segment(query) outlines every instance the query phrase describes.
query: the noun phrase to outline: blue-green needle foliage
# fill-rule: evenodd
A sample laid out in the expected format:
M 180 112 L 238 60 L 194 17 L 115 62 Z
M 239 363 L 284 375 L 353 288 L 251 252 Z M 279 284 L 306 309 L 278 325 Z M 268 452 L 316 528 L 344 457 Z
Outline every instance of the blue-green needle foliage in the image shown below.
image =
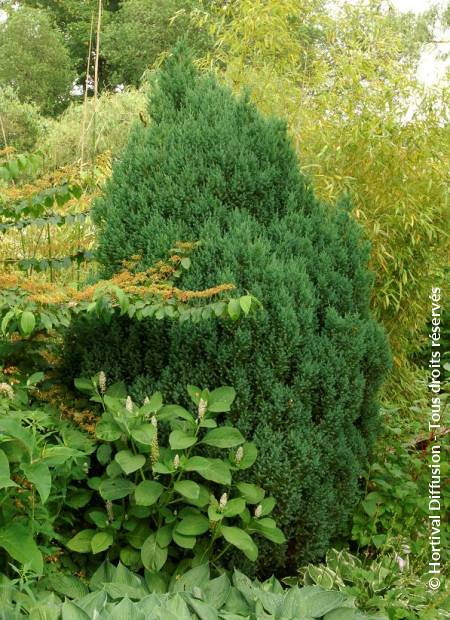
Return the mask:
M 283 121 L 262 117 L 246 97 L 237 98 L 212 76 L 199 75 L 182 52 L 175 52 L 159 75 L 150 99 L 148 127 L 137 126 L 93 214 L 99 227 L 99 258 L 106 276 L 115 271 L 122 260 L 140 253 L 145 268 L 164 258 L 177 241 L 202 241 L 181 284 L 187 289 L 201 289 L 227 282 L 235 283 L 240 294 L 249 291 L 263 302 L 264 310 L 256 316 L 238 322 L 210 320 L 198 324 L 154 321 L 146 325 L 122 319 L 100 333 L 98 326 L 85 326 L 69 339 L 74 374 L 104 370 L 109 376 L 133 382 L 136 398 L 160 389 L 166 398 L 184 400 L 186 383 L 202 386 L 233 385 L 238 396 L 229 418 L 260 449 L 257 464 L 247 476 L 277 498 L 277 520 L 290 542 L 283 550 L 267 548 L 261 562 L 269 570 L 320 557 L 335 537 L 344 534 L 359 494 L 358 479 L 367 461 L 378 427 L 377 392 L 391 362 L 385 333 L 370 316 L 369 306 L 372 278 L 367 266 L 369 250 L 345 203 L 331 207 L 320 203 L 301 172 Z

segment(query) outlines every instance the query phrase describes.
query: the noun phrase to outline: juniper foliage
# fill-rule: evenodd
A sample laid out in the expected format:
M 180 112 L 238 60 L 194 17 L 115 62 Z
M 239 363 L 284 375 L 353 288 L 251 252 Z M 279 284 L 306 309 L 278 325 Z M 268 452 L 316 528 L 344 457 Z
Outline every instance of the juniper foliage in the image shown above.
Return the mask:
M 69 362 L 73 373 L 105 371 L 108 375 L 132 382 L 137 399 L 159 388 L 168 399 L 183 401 L 188 382 L 202 387 L 226 384 L 235 386 L 238 397 L 229 420 L 258 445 L 260 457 L 248 477 L 277 498 L 277 520 L 290 542 L 285 549 L 267 548 L 260 561 L 271 574 L 276 567 L 297 567 L 298 563 L 321 557 L 334 539 L 347 531 L 349 519 L 359 496 L 358 479 L 367 462 L 378 428 L 377 392 L 391 361 L 385 333 L 370 316 L 369 307 L 372 279 L 367 267 L 369 248 L 352 218 L 347 200 L 333 206 L 320 204 L 300 170 L 283 121 L 261 116 L 245 95 L 237 98 L 211 75 L 199 75 L 182 52 L 176 52 L 166 63 L 150 96 L 150 125 L 136 127 L 93 214 L 100 229 L 99 258 L 105 275 L 111 275 L 123 259 L 140 253 L 143 268 L 164 257 L 177 240 L 202 240 L 189 272 L 183 277 L 183 288 L 199 289 L 230 281 L 243 293 L 248 290 L 262 301 L 264 308 L 259 316 L 236 322 L 205 321 L 196 325 L 153 321 L 144 326 L 122 318 L 104 330 L 100 344 L 98 326 L 86 323 L 68 338 Z

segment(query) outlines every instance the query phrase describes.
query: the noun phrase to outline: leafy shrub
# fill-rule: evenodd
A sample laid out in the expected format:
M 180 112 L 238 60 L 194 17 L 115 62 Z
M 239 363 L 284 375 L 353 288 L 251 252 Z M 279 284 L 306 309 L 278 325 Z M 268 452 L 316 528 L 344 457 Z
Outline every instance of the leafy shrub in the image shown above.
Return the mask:
M 331 548 L 327 553 L 325 564 L 308 566 L 301 570 L 302 581 L 306 586 L 314 584 L 330 590 L 336 590 L 355 597 L 358 608 L 371 613 L 386 613 L 386 617 L 398 620 L 419 618 L 423 620 L 431 620 L 439 618 L 449 618 L 450 614 L 445 611 L 445 593 L 441 594 L 427 590 L 427 582 L 426 575 L 420 578 L 410 571 L 408 560 L 398 555 L 386 555 L 370 562 L 365 562 L 344 550 L 340 551 Z
M 44 10 L 25 7 L 21 5 L 12 10 L 7 19 L 0 22 L 0 84 L 14 87 L 22 102 L 36 104 L 44 114 L 53 114 L 62 110 L 67 104 L 74 75 L 68 51 L 66 47 L 63 34 L 53 25 L 48 13 Z
M 352 537 L 360 547 L 398 552 L 402 545 L 407 544 L 411 549 L 413 561 L 420 572 L 428 563 L 429 548 L 428 487 L 430 480 L 427 452 L 418 451 L 414 446 L 409 448 L 398 444 L 393 451 L 388 453 L 383 460 L 373 464 L 369 471 L 367 483 L 367 493 L 359 505 L 353 517 Z M 445 478 L 448 471 L 448 463 L 441 463 L 441 475 Z M 444 557 L 447 539 L 446 533 L 442 530 L 442 546 Z M 443 486 L 442 493 L 445 499 L 449 493 Z M 424 436 L 425 445 L 428 438 Z
M 1 119 L 0 142 L 0 151 L 6 147 L 12 147 L 20 152 L 32 150 L 41 133 L 43 128 L 44 120 L 40 115 L 36 106 L 29 103 L 21 103 L 16 93 L 11 87 L 5 86 L 0 86 L 0 108 L 2 111 Z
M 209 565 L 203 564 L 181 574 L 175 574 L 169 584 L 162 584 L 151 574 L 147 572 L 144 577 L 134 574 L 120 563 L 115 567 L 109 563 L 103 563 L 93 575 L 88 585 L 72 576 L 57 575 L 47 581 L 48 590 L 41 588 L 26 589 L 21 583 L 3 578 L 0 582 L 2 589 L 2 611 L 4 620 L 18 620 L 29 617 L 69 620 L 73 619 L 82 620 L 99 617 L 105 620 L 120 620 L 124 618 L 162 620 L 192 620 L 219 619 L 224 620 L 255 619 L 296 620 L 300 618 L 332 620 L 362 620 L 371 618 L 355 609 L 353 598 L 337 592 L 328 592 L 317 586 L 284 588 L 276 579 L 272 578 L 264 582 L 252 581 L 236 569 L 230 579 L 225 573 L 211 580 Z M 63 603 L 55 591 L 62 597 L 67 597 Z
M 79 532 L 66 544 L 69 549 L 83 553 L 99 553 L 109 549 L 110 558 L 119 555 L 123 564 L 136 568 L 144 567 L 157 574 L 164 566 L 183 565 L 191 558 L 194 563 L 215 562 L 231 546 L 237 547 L 253 563 L 258 556 L 258 548 L 252 537 L 256 534 L 278 543 L 284 543 L 284 536 L 269 515 L 274 508 L 275 500 L 265 496 L 264 490 L 253 484 L 232 482 L 233 473 L 252 467 L 257 455 L 254 444 L 246 442 L 239 430 L 231 426 L 219 426 L 216 420 L 217 414 L 229 410 L 236 394 L 232 388 L 222 387 L 211 392 L 190 386 L 188 391 L 197 408 L 196 417 L 179 405 L 163 405 L 161 393 L 156 393 L 140 407 L 136 406 L 120 384 L 114 384 L 106 391 L 106 376 L 102 372 L 97 378 L 76 380 L 77 387 L 94 396 L 90 399 L 101 403 L 105 410 L 96 427 L 96 437 L 103 441 L 97 449 L 96 456 L 101 471 L 96 471 L 87 484 L 98 493 L 98 507 L 94 497 L 89 503 L 86 517 L 90 527 Z M 200 445 L 230 451 L 227 458 L 208 458 L 194 454 Z M 161 424 L 170 423 L 167 449 L 161 443 Z
M 93 214 L 100 228 L 98 256 L 106 276 L 111 274 L 122 260 L 140 253 L 143 268 L 162 257 L 164 250 L 179 239 L 201 240 L 197 260 L 184 279 L 193 289 L 231 281 L 242 294 L 249 289 L 264 303 L 264 316 L 224 327 L 208 321 L 197 326 L 163 324 L 146 328 L 123 320 L 112 324 L 109 330 L 97 324 L 72 333 L 70 344 L 71 376 L 90 375 L 102 368 L 110 375 L 133 381 L 132 392 L 138 400 L 158 389 L 183 405 L 184 387 L 190 380 L 201 385 L 234 384 L 238 394 L 236 411 L 227 418 L 257 444 L 261 456 L 249 475 L 277 498 L 277 519 L 290 540 L 288 555 L 292 561 L 321 556 L 334 536 L 347 530 L 350 516 L 359 494 L 358 478 L 368 458 L 378 425 L 376 394 L 389 364 L 386 337 L 368 313 L 372 277 L 367 269 L 368 248 L 343 204 L 332 210 L 318 201 L 301 173 L 282 121 L 262 118 L 246 98 L 236 99 L 211 76 L 200 76 L 178 52 L 167 63 L 150 100 L 151 124 L 136 128 Z M 286 564 L 285 554 L 271 550 L 260 561 L 271 567 Z M 123 342 L 134 343 L 122 356 Z M 130 376 L 129 361 L 136 376 Z M 101 347 L 96 337 L 102 332 Z
M 42 373 L 35 373 L 22 383 L 13 387 L 6 381 L 0 381 L 0 487 L 2 500 L 0 504 L 0 548 L 6 552 L 1 561 L 3 571 L 7 570 L 7 563 L 13 560 L 26 566 L 38 575 L 43 573 L 44 556 L 50 556 L 62 539 L 55 522 L 66 506 L 71 506 L 76 494 L 76 481 L 86 477 L 88 455 L 94 451 L 93 441 L 66 422 L 59 420 L 48 408 L 32 406 L 29 393 L 42 378 Z M 75 521 L 75 514 L 65 516 L 66 527 Z
M 45 156 L 46 168 L 51 169 L 78 162 L 81 155 L 81 145 L 83 140 L 85 147 L 85 158 L 90 159 L 94 156 L 108 151 L 114 155 L 118 153 L 127 141 L 129 130 L 133 122 L 139 119 L 139 112 L 145 108 L 145 96 L 141 91 L 131 88 L 119 93 L 104 92 L 99 96 L 95 111 L 96 116 L 95 131 L 95 146 L 94 142 L 94 125 L 93 121 L 94 105 L 93 100 L 88 100 L 86 113 L 83 106 L 80 102 L 73 102 L 60 117 L 49 122 L 47 132 L 38 146 Z M 87 120 L 84 135 L 81 130 L 83 126 L 83 116 L 86 114 Z

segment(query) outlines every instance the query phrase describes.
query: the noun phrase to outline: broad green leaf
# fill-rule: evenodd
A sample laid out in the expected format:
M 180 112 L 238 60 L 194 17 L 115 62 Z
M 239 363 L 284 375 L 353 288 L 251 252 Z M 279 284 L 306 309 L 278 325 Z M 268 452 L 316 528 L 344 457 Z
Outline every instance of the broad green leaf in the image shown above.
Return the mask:
M 242 551 L 249 560 L 253 562 L 256 561 L 258 554 L 258 549 L 249 534 L 248 534 L 243 530 L 237 527 L 233 527 L 221 526 L 221 532 L 225 540 Z
M 228 304 L 227 309 L 229 317 L 233 320 L 235 320 L 239 319 L 241 312 L 241 308 L 238 299 L 231 299 Z
M 157 542 L 155 533 L 152 533 L 145 541 L 141 550 L 141 557 L 144 567 L 148 570 L 155 572 L 160 571 L 167 559 L 168 555 L 168 551 L 167 547 L 160 547 Z
M 82 378 L 75 378 L 74 380 L 74 384 L 77 389 L 82 392 L 87 394 L 91 394 L 94 391 L 95 387 L 91 379 L 90 378 L 86 378 L 80 377 Z
M 159 528 L 156 533 L 156 538 L 157 544 L 161 547 L 167 547 L 170 543 L 172 539 L 172 533 L 173 529 L 172 525 L 167 525 Z
M 343 593 L 334 591 L 324 591 L 320 592 L 315 592 L 306 599 L 306 613 L 315 618 L 320 618 L 322 617 L 334 609 L 341 607 L 346 598 L 346 597 Z
M 112 479 L 107 479 L 103 481 L 100 485 L 99 490 L 100 494 L 104 500 L 108 500 L 112 501 L 124 498 L 134 491 L 135 485 L 130 481 L 123 478 L 116 478 Z
M 161 408 L 163 404 L 163 400 L 162 396 L 160 392 L 155 392 L 150 398 L 148 403 L 147 403 L 142 406 L 140 411 L 144 415 L 157 412 Z
M 36 320 L 34 314 L 29 311 L 24 311 L 21 315 L 19 322 L 22 333 L 26 336 L 30 335 L 34 329 L 36 324 Z
M 225 573 L 220 576 L 206 583 L 205 587 L 203 588 L 205 596 L 205 600 L 207 601 L 217 609 L 221 609 L 226 602 L 230 593 L 231 585 L 228 577 Z
M 194 471 L 200 474 L 203 478 L 220 484 L 227 485 L 231 485 L 231 475 L 230 470 L 226 463 L 225 463 L 219 459 L 210 459 L 203 457 L 196 456 L 189 458 L 185 466 L 185 471 Z
M 208 397 L 208 410 L 212 412 L 226 412 L 230 410 L 232 404 L 236 397 L 236 393 L 233 387 L 226 386 L 222 386 L 213 390 Z
M 181 495 L 189 499 L 193 499 L 194 500 L 199 498 L 200 494 L 200 486 L 193 481 L 187 480 L 182 480 L 174 483 L 174 490 Z
M 252 442 L 247 442 L 242 445 L 243 457 L 237 465 L 241 470 L 250 468 L 255 462 L 257 458 L 257 450 L 256 445 Z
M 89 593 L 88 587 L 77 577 L 65 574 L 59 571 L 52 574 L 48 577 L 50 584 L 52 590 L 63 596 L 66 596 L 73 599 L 82 597 Z
M 10 472 L 9 461 L 4 451 L 0 449 L 0 489 L 5 488 L 12 487 L 16 487 L 18 486 L 15 482 L 10 479 Z
M 261 516 L 266 516 L 271 513 L 276 504 L 276 501 L 274 497 L 268 497 L 261 500 L 260 504 L 262 509 Z
M 69 601 L 65 601 L 62 606 L 61 610 L 62 614 L 62 620 L 90 620 L 89 616 L 79 607 L 74 603 Z
M 229 518 L 236 516 L 240 514 L 244 511 L 246 506 L 244 498 L 235 498 L 228 501 L 223 511 L 224 516 Z
M 2 420 L 0 417 L 0 432 L 13 438 L 20 442 L 28 452 L 31 457 L 36 448 L 36 443 L 33 434 L 30 429 L 24 428 L 19 421 L 10 417 L 4 417 Z
M 194 404 L 198 406 L 198 405 L 200 401 L 202 390 L 196 386 L 188 384 L 187 387 L 187 391 Z
M 174 542 L 179 546 L 186 549 L 193 549 L 197 541 L 196 537 L 192 536 L 186 536 L 181 534 L 174 530 L 172 534 Z
M 21 523 L 12 522 L 0 528 L 0 547 L 4 548 L 13 559 L 25 565 L 29 565 L 37 574 L 42 574 L 43 568 L 43 559 L 42 554 L 32 537 L 30 530 Z
M 113 544 L 113 537 L 111 533 L 106 531 L 97 532 L 92 538 L 91 543 L 92 553 L 96 554 L 106 550 Z
M 272 519 L 263 518 L 256 521 L 252 523 L 252 529 L 253 529 L 262 535 L 267 539 L 277 544 L 282 544 L 286 541 L 285 537 L 283 533 L 280 529 L 276 527 L 276 522 Z
M 242 309 L 245 315 L 249 315 L 248 314 L 251 308 L 252 302 L 252 297 L 249 295 L 244 296 L 240 297 L 239 302 Z
M 201 443 L 220 448 L 230 448 L 235 447 L 245 442 L 244 438 L 238 429 L 229 426 L 218 427 L 207 432 Z
M 106 392 L 106 396 L 110 399 L 114 398 L 115 399 L 125 399 L 127 396 L 127 389 L 125 384 L 122 380 L 109 386 Z
M 194 417 L 184 408 L 178 405 L 164 405 L 158 412 L 157 416 L 158 420 L 165 421 L 173 419 L 180 418 L 192 423 L 193 425 L 195 422 Z
M 131 435 L 134 440 L 145 445 L 151 445 L 153 440 L 155 436 L 156 430 L 152 424 L 148 423 L 144 423 L 131 431 Z
M 112 421 L 102 420 L 97 423 L 95 433 L 97 438 L 106 441 L 110 442 L 118 440 L 121 437 L 122 433 L 121 429 Z
M 149 480 L 145 480 L 138 484 L 135 490 L 135 500 L 137 505 L 142 506 L 150 506 L 156 503 L 159 498 L 164 491 L 164 486 L 158 482 Z
M 135 455 L 129 450 L 120 450 L 115 456 L 116 461 L 120 466 L 124 473 L 128 475 L 136 471 L 142 467 L 145 463 L 146 459 L 144 455 L 139 454 Z
M 239 483 L 235 485 L 248 504 L 257 504 L 261 502 L 264 498 L 265 492 L 262 488 L 257 486 L 253 484 L 245 483 Z
M 204 516 L 200 514 L 196 515 L 190 515 L 183 518 L 177 525 L 175 530 L 177 534 L 181 534 L 183 536 L 197 536 L 202 534 L 208 531 L 209 527 L 209 520 Z
M 51 476 L 50 471 L 47 465 L 41 462 L 36 462 L 31 464 L 22 464 L 21 467 L 26 477 L 36 488 L 43 504 L 46 502 L 49 496 L 51 488 Z
M 185 432 L 180 430 L 175 430 L 170 433 L 169 440 L 170 445 L 173 450 L 185 449 L 194 445 L 197 441 L 196 437 Z
M 73 551 L 80 553 L 90 553 L 92 550 L 91 546 L 91 542 L 93 538 L 96 533 L 96 531 L 92 529 L 86 529 L 79 532 L 72 538 L 66 543 L 66 547 Z

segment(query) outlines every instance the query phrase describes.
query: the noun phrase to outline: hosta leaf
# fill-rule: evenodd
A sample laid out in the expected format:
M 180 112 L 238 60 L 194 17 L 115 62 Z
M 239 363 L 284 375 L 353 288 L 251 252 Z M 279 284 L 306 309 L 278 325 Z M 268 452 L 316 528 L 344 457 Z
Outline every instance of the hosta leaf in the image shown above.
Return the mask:
M 145 541 L 141 550 L 141 557 L 144 567 L 148 570 L 155 572 L 159 572 L 167 560 L 168 552 L 167 547 L 162 547 L 158 545 L 155 533 L 152 533 Z
M 62 606 L 61 610 L 62 614 L 62 620 L 90 620 L 89 616 L 79 607 L 75 604 L 69 601 L 65 601 Z

